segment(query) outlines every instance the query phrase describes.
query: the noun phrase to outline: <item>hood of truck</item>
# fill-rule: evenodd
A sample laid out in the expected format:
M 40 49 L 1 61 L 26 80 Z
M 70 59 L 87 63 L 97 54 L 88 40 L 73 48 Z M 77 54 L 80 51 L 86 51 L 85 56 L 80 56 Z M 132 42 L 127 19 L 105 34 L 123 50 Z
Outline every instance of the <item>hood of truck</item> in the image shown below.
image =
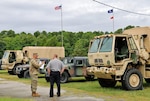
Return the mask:
M 4 58 L 6 59 L 2 58 L 2 64 L 8 64 L 8 59 Z
M 8 59 L 6 59 L 2 58 L 1 65 L 2 69 L 8 69 Z

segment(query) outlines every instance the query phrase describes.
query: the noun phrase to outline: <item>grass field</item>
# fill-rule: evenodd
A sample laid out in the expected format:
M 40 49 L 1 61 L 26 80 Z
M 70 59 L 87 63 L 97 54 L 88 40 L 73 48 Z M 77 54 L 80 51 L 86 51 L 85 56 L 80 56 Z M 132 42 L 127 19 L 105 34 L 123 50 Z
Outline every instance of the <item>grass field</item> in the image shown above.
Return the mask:
M 98 98 L 102 98 L 106 100 L 104 101 L 150 101 L 150 84 L 145 83 L 145 80 L 143 84 L 144 85 L 144 89 L 143 90 L 131 91 L 127 91 L 122 89 L 121 87 L 121 83 L 118 82 L 115 88 L 103 88 L 99 85 L 97 80 L 93 81 L 84 81 L 86 80 L 82 77 L 77 78 L 76 76 L 76 78 L 72 78 L 68 83 L 61 84 L 62 88 L 62 89 L 66 90 L 68 95 L 73 94 L 81 96 L 85 96 L 81 94 L 94 96 Z M 0 73 L 0 78 L 4 78 L 10 80 L 21 82 L 25 83 L 30 84 L 30 79 L 20 79 L 15 75 L 10 75 L 6 72 L 8 71 L 1 70 Z M 44 78 L 39 78 L 39 85 L 41 86 L 45 86 L 49 87 L 49 83 L 46 82 Z M 12 101 L 30 101 L 30 99 L 21 100 L 19 99 L 11 100 Z M 8 101 L 9 98 L 4 98 L 7 100 L 6 101 Z M 2 100 L 0 97 L 0 101 Z M 2 101 L 5 101 L 4 99 Z
M 30 99 L 26 99 L 16 98 L 4 97 L 0 97 L 0 101 L 33 101 Z

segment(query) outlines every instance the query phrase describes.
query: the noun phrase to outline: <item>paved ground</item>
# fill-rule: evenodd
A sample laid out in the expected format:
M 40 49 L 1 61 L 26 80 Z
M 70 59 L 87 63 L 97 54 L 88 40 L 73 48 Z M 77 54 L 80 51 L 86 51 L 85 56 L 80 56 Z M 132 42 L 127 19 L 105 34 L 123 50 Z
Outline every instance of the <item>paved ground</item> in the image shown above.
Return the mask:
M 37 92 L 42 96 L 38 98 L 34 98 L 31 96 L 30 85 L 25 84 L 23 83 L 12 81 L 8 81 L 4 79 L 0 79 L 0 96 L 6 96 L 18 98 L 30 98 L 36 101 L 105 101 L 104 99 L 92 97 L 88 95 L 84 95 L 84 93 L 82 96 L 74 95 L 68 96 L 64 93 L 68 93 L 64 90 L 61 90 L 62 97 L 61 95 L 61 97 L 57 97 L 56 94 L 53 98 L 49 98 L 49 88 L 47 87 L 39 87 L 38 85 L 38 90 Z M 56 93 L 56 88 L 54 91 L 55 95 Z

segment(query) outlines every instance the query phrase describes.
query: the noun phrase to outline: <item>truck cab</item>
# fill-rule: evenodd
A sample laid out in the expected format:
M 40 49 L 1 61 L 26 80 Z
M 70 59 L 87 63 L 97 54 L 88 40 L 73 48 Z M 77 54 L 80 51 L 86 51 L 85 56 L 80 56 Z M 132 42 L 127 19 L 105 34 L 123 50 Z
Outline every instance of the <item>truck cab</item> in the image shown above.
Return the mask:
M 1 65 L 2 69 L 7 69 L 9 74 L 16 74 L 16 66 L 20 65 L 21 63 L 22 65 L 23 56 L 23 52 L 20 50 L 6 50 L 4 53 L 3 57 L 2 58 L 2 67 Z
M 103 87 L 113 87 L 115 86 L 117 81 L 118 81 L 122 82 L 122 86 L 127 89 L 129 90 L 133 90 L 142 89 L 142 72 L 139 71 L 144 71 L 143 68 L 140 67 L 144 66 L 140 63 L 139 58 L 139 51 L 137 45 L 134 40 L 132 36 L 133 35 L 119 34 L 110 34 L 108 35 L 96 36 L 90 43 L 89 47 L 88 56 L 89 62 L 92 67 L 93 68 L 88 69 L 89 72 L 93 72 L 96 77 L 98 78 L 99 84 Z
M 108 66 L 113 66 L 115 64 L 122 64 L 124 60 L 130 60 L 132 57 L 133 59 L 136 53 L 137 55 L 136 51 L 137 53 L 137 48 L 132 37 L 127 35 L 102 35 L 104 36 L 99 36 L 94 38 L 90 45 L 88 54 L 89 60 L 90 65 L 102 67 L 103 66 L 110 67 Z

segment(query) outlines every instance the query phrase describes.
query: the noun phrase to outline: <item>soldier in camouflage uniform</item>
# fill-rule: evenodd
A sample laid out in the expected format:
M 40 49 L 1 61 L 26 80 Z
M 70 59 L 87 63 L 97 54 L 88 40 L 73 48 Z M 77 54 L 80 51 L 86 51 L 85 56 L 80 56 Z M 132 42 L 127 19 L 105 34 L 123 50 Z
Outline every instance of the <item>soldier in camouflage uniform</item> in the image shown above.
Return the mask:
M 41 96 L 37 93 L 36 92 L 37 88 L 38 76 L 38 71 L 39 67 L 44 63 L 40 64 L 39 65 L 38 58 L 38 54 L 37 53 L 33 53 L 33 58 L 30 62 L 30 66 L 29 71 L 31 79 L 31 86 L 32 96 L 35 97 L 39 97 Z

